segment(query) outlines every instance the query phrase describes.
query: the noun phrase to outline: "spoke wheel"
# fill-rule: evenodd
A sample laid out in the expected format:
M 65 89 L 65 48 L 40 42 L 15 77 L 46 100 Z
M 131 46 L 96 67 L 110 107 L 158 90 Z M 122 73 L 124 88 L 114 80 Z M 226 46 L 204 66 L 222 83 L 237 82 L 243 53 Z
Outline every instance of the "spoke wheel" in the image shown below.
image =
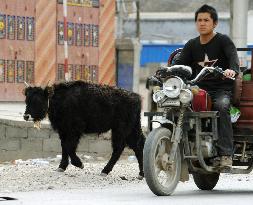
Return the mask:
M 147 183 L 149 187 L 153 193 L 159 196 L 164 196 L 172 194 L 176 187 L 179 181 L 181 172 L 181 158 L 179 148 L 177 149 L 175 157 L 173 163 L 169 164 L 169 157 L 172 145 L 171 140 L 170 142 L 171 137 L 171 133 L 168 129 L 160 127 L 161 128 L 154 129 L 148 136 L 144 146 L 144 174 Z

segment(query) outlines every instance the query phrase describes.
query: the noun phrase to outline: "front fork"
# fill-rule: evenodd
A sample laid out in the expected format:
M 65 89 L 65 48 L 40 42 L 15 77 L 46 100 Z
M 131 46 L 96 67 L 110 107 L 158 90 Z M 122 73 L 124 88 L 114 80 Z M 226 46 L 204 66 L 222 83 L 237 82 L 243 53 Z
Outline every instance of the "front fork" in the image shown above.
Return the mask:
M 182 130 L 183 120 L 186 108 L 184 107 L 183 106 L 180 110 L 180 111 L 177 123 L 175 130 L 174 132 L 173 130 L 173 136 L 172 134 L 171 142 L 173 143 L 172 146 L 170 153 L 169 162 L 168 160 L 169 164 L 172 164 L 174 161 L 175 155 L 179 144 L 181 139 L 182 139 Z

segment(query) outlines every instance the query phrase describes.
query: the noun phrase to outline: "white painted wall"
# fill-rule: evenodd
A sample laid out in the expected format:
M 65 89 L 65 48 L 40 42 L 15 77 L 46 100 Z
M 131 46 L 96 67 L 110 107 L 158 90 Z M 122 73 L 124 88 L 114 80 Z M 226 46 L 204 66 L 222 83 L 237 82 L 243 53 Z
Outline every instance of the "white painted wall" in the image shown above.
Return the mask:
M 174 13 L 170 12 L 171 13 L 141 13 L 141 40 L 167 40 L 171 43 L 182 43 L 189 39 L 194 37 L 198 35 L 195 29 L 194 20 L 194 13 L 177 13 L 179 12 Z M 229 13 L 227 12 L 225 13 L 219 12 L 219 23 L 216 31 L 229 35 L 230 30 L 229 25 Z M 125 37 L 135 37 L 135 19 L 134 15 L 124 22 L 124 31 Z M 253 45 L 253 10 L 248 11 L 247 43 L 248 44 Z
M 247 43 L 251 45 L 253 45 L 253 10 L 252 10 L 248 12 L 248 21 L 247 36 Z

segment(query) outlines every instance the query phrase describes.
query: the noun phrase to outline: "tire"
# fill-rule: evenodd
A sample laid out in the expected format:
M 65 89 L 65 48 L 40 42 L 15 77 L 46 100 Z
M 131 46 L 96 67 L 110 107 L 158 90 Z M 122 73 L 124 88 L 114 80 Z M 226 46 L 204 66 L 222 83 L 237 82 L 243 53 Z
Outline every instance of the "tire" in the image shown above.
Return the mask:
M 180 179 L 181 171 L 181 157 L 179 147 L 177 148 L 174 161 L 171 166 L 167 163 L 172 145 L 171 138 L 171 134 L 170 130 L 162 127 L 158 128 L 153 130 L 149 134 L 146 140 L 144 147 L 144 175 L 147 183 L 149 187 L 154 194 L 158 196 L 167 196 L 172 194 L 176 187 Z M 165 181 L 165 184 L 162 182 Z
M 219 179 L 220 173 L 203 174 L 195 172 L 193 173 L 192 173 L 194 181 L 197 187 L 202 190 L 212 190 L 216 185 Z

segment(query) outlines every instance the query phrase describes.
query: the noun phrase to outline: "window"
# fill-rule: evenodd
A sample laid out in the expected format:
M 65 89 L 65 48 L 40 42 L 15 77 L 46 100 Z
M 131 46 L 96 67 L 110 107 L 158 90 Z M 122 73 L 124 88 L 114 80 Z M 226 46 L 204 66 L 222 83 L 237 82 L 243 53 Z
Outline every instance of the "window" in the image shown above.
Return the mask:
M 5 60 L 1 59 L 0 60 L 0 82 L 5 82 Z
M 73 45 L 74 43 L 74 23 L 68 23 L 67 29 L 68 39 L 68 45 Z
M 17 19 L 17 39 L 20 40 L 24 40 L 25 38 L 25 17 L 22 17 L 18 16 Z
M 34 35 L 35 31 L 35 26 L 34 17 L 27 17 L 27 40 L 29 41 L 33 41 L 35 36 L 34 37 L 35 33 Z
M 58 64 L 57 81 L 58 80 L 59 81 L 63 81 L 65 79 L 64 74 L 64 64 Z
M 90 70 L 91 74 L 91 81 L 94 82 L 98 82 L 98 66 L 94 65 L 90 66 L 91 68 Z
M 0 14 L 0 39 L 2 39 L 6 37 L 6 15 L 4 15 Z
M 12 16 L 8 15 L 8 31 L 7 35 L 8 39 L 13 40 L 15 39 L 15 30 L 16 20 L 15 16 Z
M 26 64 L 26 82 L 29 83 L 33 83 L 34 81 L 34 62 L 32 61 L 27 61 Z
M 83 65 L 82 68 L 82 79 L 89 82 L 91 81 L 90 67 L 87 65 Z
M 68 73 L 70 74 L 70 78 L 68 79 L 73 80 L 74 80 L 74 75 L 75 77 L 74 72 L 73 65 L 69 64 L 68 65 Z
M 84 24 L 84 46 L 89 46 L 90 44 L 90 25 L 88 24 Z
M 58 43 L 59 45 L 63 45 L 64 43 L 64 26 L 63 22 L 58 22 Z
M 82 24 L 75 24 L 76 36 L 76 46 L 82 46 L 82 32 L 83 34 L 82 29 Z
M 23 61 L 17 61 L 17 69 L 16 74 L 17 72 L 16 82 L 21 83 L 25 82 L 24 81 L 25 75 L 25 62 Z
M 7 82 L 10 83 L 14 83 L 15 81 L 15 61 L 13 60 L 7 60 Z
M 99 0 L 92 0 L 92 7 L 94 7 L 98 8 L 99 6 Z
M 99 34 L 98 25 L 92 25 L 92 46 L 94 47 L 98 47 L 99 41 L 98 43 L 99 39 Z
M 81 80 L 82 78 L 81 65 L 75 65 L 75 74 L 74 79 L 77 80 Z

